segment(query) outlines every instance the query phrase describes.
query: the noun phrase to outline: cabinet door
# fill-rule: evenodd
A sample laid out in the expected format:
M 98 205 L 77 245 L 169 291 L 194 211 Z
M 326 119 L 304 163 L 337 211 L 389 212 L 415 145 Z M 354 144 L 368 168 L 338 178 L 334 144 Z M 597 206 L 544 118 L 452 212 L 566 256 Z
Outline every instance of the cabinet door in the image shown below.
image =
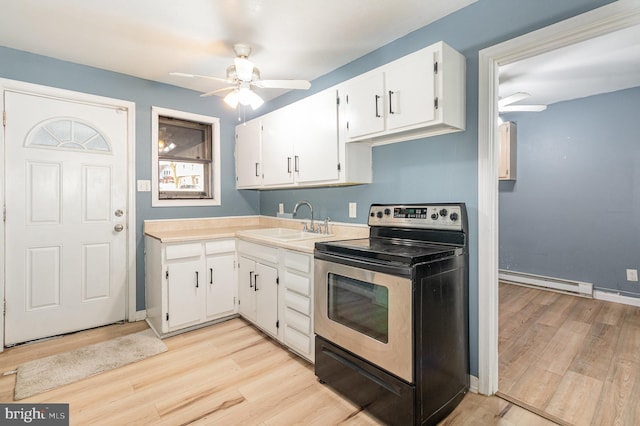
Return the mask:
M 235 258 L 234 254 L 226 254 L 228 255 L 210 256 L 206 258 L 206 277 L 205 286 L 207 290 L 206 303 L 206 312 L 207 318 L 213 318 L 233 314 L 235 310 L 236 285 L 235 262 Z
M 385 130 L 384 112 L 385 108 L 384 101 L 384 75 L 381 71 L 371 74 L 367 74 L 363 76 L 354 78 L 345 84 L 345 97 L 347 113 L 347 135 L 348 139 L 353 140 L 361 138 L 381 132 Z
M 394 130 L 432 121 L 436 118 L 435 99 L 435 86 L 434 65 L 437 53 L 435 49 L 425 49 L 406 56 L 389 64 L 385 71 L 385 81 L 387 102 L 386 106 L 387 130 Z
M 254 287 L 256 262 L 240 255 L 238 262 L 239 303 L 239 311 L 242 316 L 253 322 L 256 322 L 256 293 Z
M 258 263 L 256 263 L 254 279 L 254 283 L 256 296 L 256 324 L 261 328 L 274 336 L 278 336 L 278 329 L 277 325 L 278 319 L 278 290 L 277 281 L 278 277 L 277 270 L 272 267 Z
M 263 167 L 262 172 L 264 185 L 274 185 L 291 184 L 294 180 L 294 161 L 293 146 L 294 138 L 298 136 L 297 132 L 294 127 L 297 123 L 295 119 L 295 104 L 275 111 L 262 117 L 262 155 Z
M 333 90 L 327 90 L 299 101 L 296 105 L 298 112 L 294 129 L 296 129 L 294 162 L 295 182 L 302 183 L 335 180 L 339 179 L 338 162 L 338 127 L 337 92 Z
M 168 264 L 167 268 L 168 278 L 168 322 L 170 330 L 186 327 L 200 322 L 202 311 L 202 298 L 200 290 L 204 279 L 201 269 L 202 262 L 201 257 L 196 258 L 182 259 Z
M 237 126 L 236 129 L 236 145 L 235 149 L 236 173 L 236 188 L 255 188 L 260 186 L 262 181 L 261 158 L 261 121 L 256 119 Z

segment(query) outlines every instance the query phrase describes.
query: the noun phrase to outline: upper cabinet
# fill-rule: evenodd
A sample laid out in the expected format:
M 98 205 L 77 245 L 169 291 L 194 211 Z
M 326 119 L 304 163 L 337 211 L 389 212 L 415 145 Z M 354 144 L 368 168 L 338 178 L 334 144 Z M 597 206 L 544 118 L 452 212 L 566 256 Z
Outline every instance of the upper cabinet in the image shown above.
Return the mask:
M 371 183 L 372 175 L 371 146 L 465 130 L 465 57 L 441 41 L 368 72 L 236 127 L 236 166 L 237 188 L 258 189 L 345 185 Z
M 516 180 L 517 156 L 517 125 L 513 122 L 504 122 L 499 127 L 499 166 L 498 168 L 499 180 Z
M 347 141 L 369 141 L 376 145 L 401 141 L 451 132 L 465 130 L 465 58 L 442 41 L 347 81 L 340 86 L 340 98 L 345 100 L 344 133 Z
M 236 183 L 237 188 L 252 188 L 261 184 L 262 180 L 261 145 L 261 123 L 258 119 L 241 124 L 236 127 Z M 237 143 L 239 139 L 243 143 Z
M 291 187 L 342 185 L 365 183 L 371 183 L 371 147 L 346 147 L 339 137 L 338 116 L 338 95 L 336 89 L 328 89 L 282 108 L 240 125 L 236 126 L 236 170 L 237 188 L 254 189 L 265 189 Z

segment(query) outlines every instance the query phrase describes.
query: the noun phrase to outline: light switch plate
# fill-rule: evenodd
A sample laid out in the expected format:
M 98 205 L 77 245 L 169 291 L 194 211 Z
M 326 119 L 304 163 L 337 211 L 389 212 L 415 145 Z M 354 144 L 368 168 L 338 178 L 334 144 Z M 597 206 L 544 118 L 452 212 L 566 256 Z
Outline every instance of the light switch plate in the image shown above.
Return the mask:
M 349 218 L 356 218 L 357 216 L 357 203 L 355 202 L 349 202 Z
M 150 192 L 151 190 L 151 181 L 149 180 L 137 180 L 137 191 L 140 192 Z
M 626 271 L 627 277 L 627 281 L 632 281 L 637 282 L 638 280 L 638 273 L 637 269 L 627 269 Z

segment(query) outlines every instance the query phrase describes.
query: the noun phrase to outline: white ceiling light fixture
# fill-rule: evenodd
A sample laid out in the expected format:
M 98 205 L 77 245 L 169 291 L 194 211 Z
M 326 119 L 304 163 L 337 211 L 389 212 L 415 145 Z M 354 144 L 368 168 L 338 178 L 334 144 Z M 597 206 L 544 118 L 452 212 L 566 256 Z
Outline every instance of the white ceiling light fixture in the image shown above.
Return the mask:
M 251 106 L 254 110 L 259 107 L 264 103 L 263 99 L 250 87 L 253 86 L 268 89 L 300 89 L 305 90 L 310 87 L 310 83 L 305 80 L 261 80 L 259 69 L 247 58 L 251 52 L 251 48 L 244 44 L 235 44 L 234 49 L 236 56 L 234 60 L 234 64 L 227 67 L 226 74 L 226 78 L 221 78 L 210 76 L 195 75 L 186 73 L 173 72 L 169 75 L 191 78 L 202 78 L 229 83 L 231 86 L 205 93 L 199 96 L 205 97 L 214 95 L 231 90 L 231 92 L 225 96 L 224 101 L 233 108 L 237 108 L 238 104 Z
M 507 96 L 503 98 L 498 101 L 498 110 L 500 113 L 511 112 L 540 112 L 546 110 L 547 106 L 540 104 L 528 104 L 512 105 L 515 103 L 528 98 L 531 96 L 529 93 L 522 92 L 518 92 L 511 95 Z

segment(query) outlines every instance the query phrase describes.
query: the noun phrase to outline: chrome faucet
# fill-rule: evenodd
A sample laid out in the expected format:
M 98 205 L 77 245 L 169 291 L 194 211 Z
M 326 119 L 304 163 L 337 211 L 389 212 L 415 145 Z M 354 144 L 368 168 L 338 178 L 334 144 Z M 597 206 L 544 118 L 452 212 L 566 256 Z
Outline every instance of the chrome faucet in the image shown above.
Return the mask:
M 315 232 L 314 220 L 313 213 L 313 208 L 310 202 L 306 201 L 307 200 L 303 200 L 297 203 L 296 203 L 293 209 L 293 216 L 296 216 L 298 208 L 302 205 L 306 205 L 309 206 L 311 219 L 310 220 L 310 227 L 309 231 L 311 232 Z M 307 227 L 305 223 L 304 227 L 307 231 Z

